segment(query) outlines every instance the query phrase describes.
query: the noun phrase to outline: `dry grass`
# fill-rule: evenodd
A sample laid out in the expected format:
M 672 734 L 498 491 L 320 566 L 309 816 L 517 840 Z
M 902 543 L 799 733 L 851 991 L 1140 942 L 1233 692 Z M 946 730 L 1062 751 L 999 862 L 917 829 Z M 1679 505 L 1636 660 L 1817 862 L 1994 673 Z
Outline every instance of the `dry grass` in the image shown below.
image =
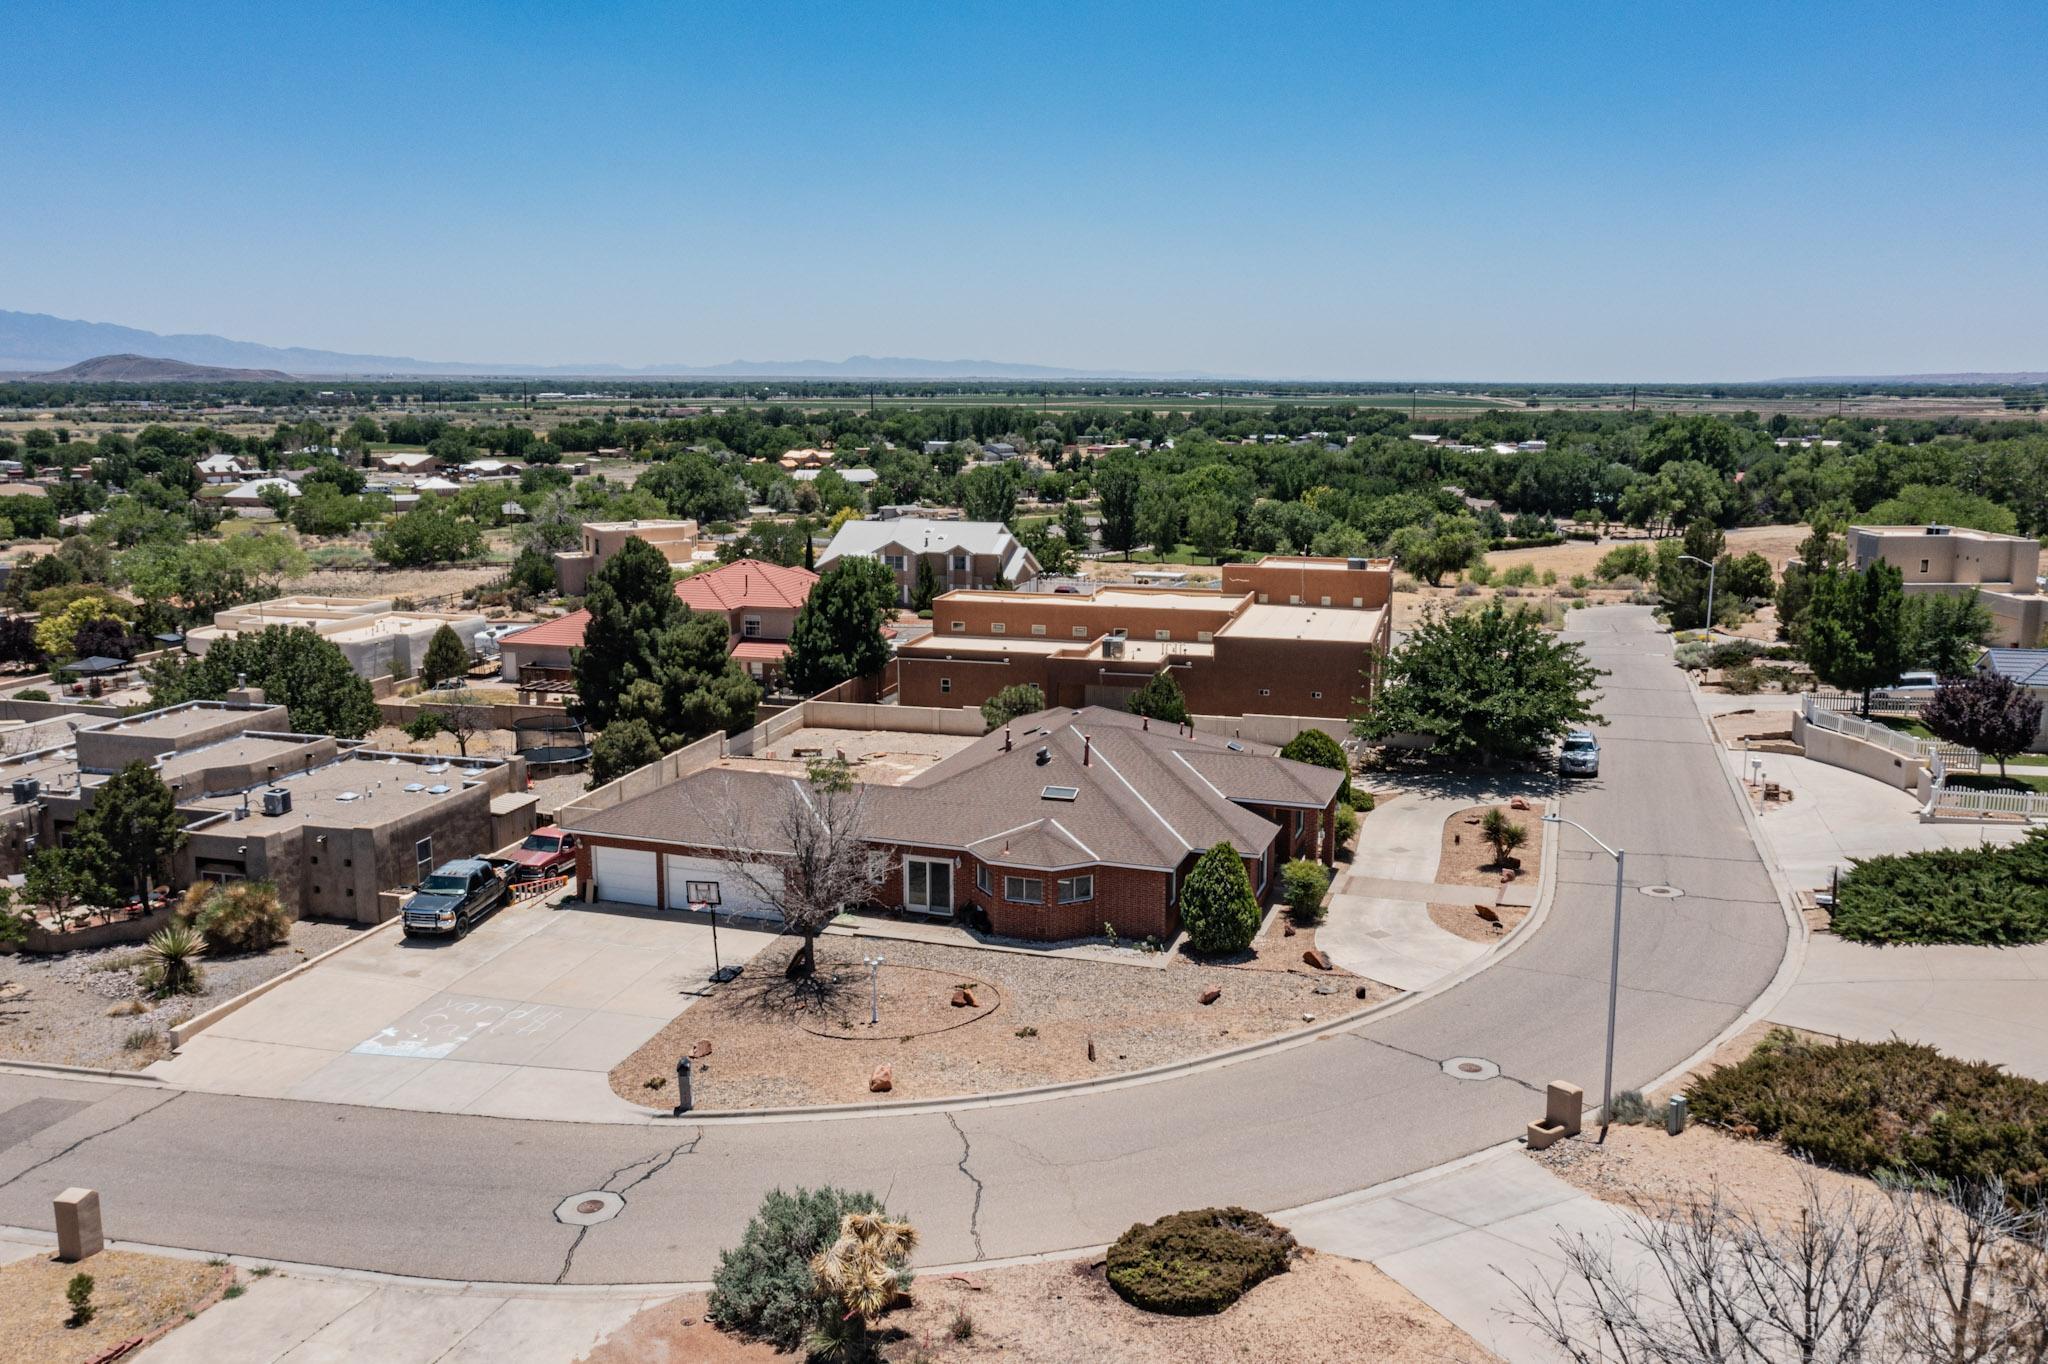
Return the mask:
M 233 1270 L 203 1262 L 108 1250 L 77 1264 L 63 1264 L 42 1253 L 0 1268 L 0 1364 L 87 1364 L 126 1342 L 152 1336 L 175 1326 L 212 1304 L 232 1280 Z M 68 1327 L 67 1283 L 80 1271 L 93 1275 L 95 1318 L 82 1327 Z

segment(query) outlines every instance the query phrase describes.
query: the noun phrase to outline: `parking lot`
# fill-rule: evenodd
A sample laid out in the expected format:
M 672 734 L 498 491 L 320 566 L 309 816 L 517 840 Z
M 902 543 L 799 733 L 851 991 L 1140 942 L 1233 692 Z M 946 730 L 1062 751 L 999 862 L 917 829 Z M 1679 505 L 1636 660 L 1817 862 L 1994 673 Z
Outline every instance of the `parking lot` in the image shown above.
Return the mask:
M 692 1003 L 713 968 L 712 930 L 701 917 L 527 902 L 502 908 L 464 938 L 405 938 L 392 927 L 300 975 L 214 1025 L 150 1071 L 178 1087 L 246 1095 L 521 1118 L 633 1121 L 642 1116 L 608 1089 L 606 1073 Z M 774 935 L 720 925 L 717 939 L 724 963 L 745 962 Z

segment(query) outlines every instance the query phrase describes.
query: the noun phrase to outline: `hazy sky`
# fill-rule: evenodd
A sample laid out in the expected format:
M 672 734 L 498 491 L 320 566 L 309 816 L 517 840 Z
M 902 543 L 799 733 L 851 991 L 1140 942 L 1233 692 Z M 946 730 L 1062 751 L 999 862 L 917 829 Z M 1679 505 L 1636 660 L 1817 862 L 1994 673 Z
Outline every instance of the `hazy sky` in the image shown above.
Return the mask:
M 898 355 L 1249 375 L 1378 378 L 1666 379 L 2048 368 L 2048 5 L 1683 3 L 1056 6 L 1009 3 L 322 5 L 22 3 L 9 8 L 0 94 L 0 307 L 268 342 L 449 360 L 648 363 Z

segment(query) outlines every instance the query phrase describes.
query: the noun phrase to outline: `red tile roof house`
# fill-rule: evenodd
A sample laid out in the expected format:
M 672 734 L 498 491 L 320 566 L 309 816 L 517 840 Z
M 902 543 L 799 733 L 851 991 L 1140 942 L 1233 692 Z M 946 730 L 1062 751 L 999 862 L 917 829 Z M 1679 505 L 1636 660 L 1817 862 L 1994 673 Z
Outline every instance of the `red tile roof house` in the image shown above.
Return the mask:
M 694 611 L 714 612 L 728 617 L 732 654 L 766 688 L 778 681 L 795 616 L 807 599 L 818 575 L 799 567 L 787 567 L 751 559 L 742 559 L 677 581 L 675 594 Z M 581 610 L 503 637 L 500 643 L 503 679 L 519 682 L 522 669 L 533 668 L 566 674 L 570 667 L 570 651 L 582 644 L 591 613 Z
M 1235 847 L 1263 904 L 1277 897 L 1282 863 L 1295 858 L 1335 859 L 1334 822 L 1340 772 L 1280 758 L 1270 746 L 1181 730 L 1108 708 L 1053 709 L 1013 721 L 899 785 L 867 787 L 865 834 L 893 855 L 875 907 L 951 918 L 958 915 L 1011 939 L 1054 941 L 1099 935 L 1108 924 L 1121 938 L 1169 941 L 1179 932 L 1179 890 L 1199 855 L 1220 841 Z M 577 877 L 587 899 L 679 909 L 713 897 L 728 913 L 773 913 L 750 900 L 721 858 L 737 809 L 740 827 L 772 839 L 785 804 L 800 789 L 796 779 L 769 772 L 707 767 L 609 807 L 567 812 L 560 822 L 581 836 Z

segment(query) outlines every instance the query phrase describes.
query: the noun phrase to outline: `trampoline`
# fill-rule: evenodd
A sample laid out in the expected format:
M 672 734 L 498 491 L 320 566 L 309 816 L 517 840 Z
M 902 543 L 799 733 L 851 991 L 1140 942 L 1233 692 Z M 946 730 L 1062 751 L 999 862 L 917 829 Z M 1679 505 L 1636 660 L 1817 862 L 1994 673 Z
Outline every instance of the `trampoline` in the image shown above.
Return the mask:
M 515 748 L 518 755 L 525 759 L 530 768 L 574 767 L 586 764 L 591 757 L 591 749 L 585 729 L 580 721 L 566 714 L 522 717 L 514 722 Z

